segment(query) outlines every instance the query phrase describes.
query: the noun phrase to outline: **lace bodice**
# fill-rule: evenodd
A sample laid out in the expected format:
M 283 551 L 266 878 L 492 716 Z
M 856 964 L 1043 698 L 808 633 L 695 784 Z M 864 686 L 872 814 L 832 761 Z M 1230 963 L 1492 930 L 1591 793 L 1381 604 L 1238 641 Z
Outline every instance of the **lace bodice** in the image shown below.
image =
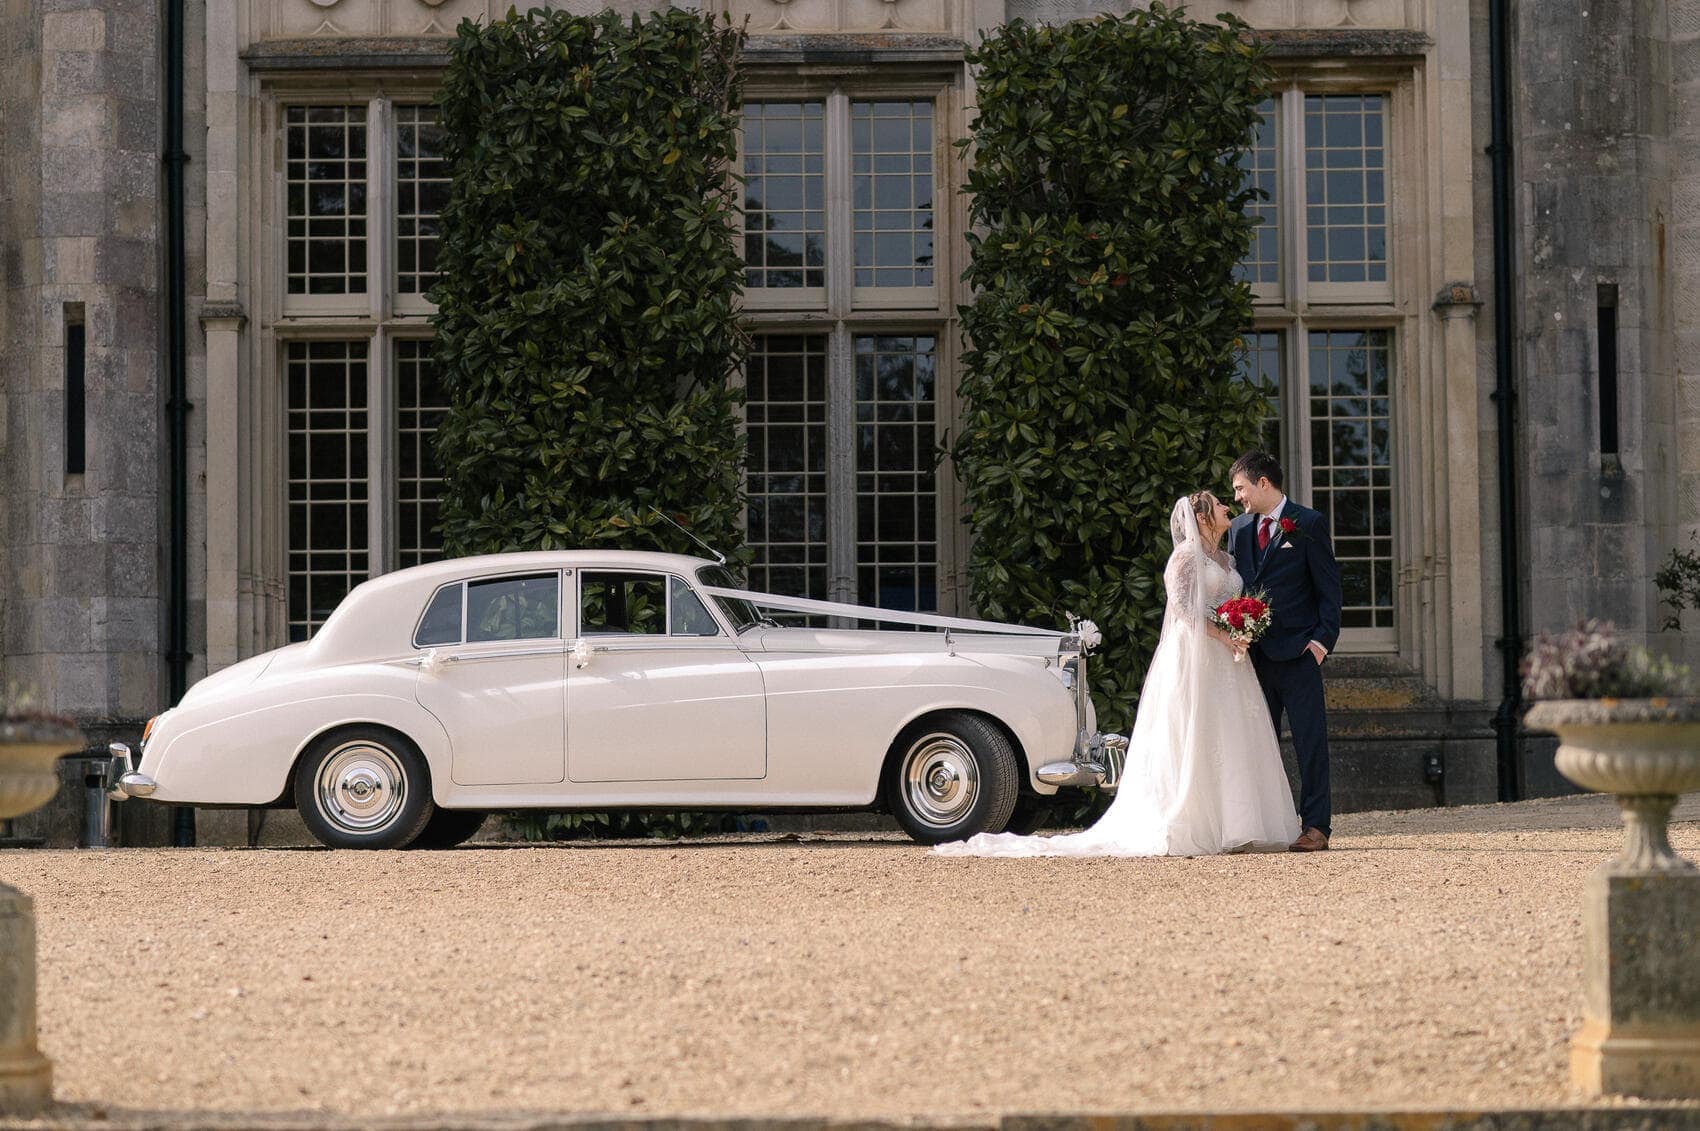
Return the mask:
M 1243 590 L 1243 580 L 1224 552 L 1221 560 L 1209 555 L 1203 559 L 1205 573 L 1201 590 L 1207 606 L 1203 611 L 1193 607 L 1195 589 L 1193 576 L 1194 560 L 1190 555 L 1178 553 L 1172 557 L 1165 571 L 1165 586 L 1170 607 L 1180 615 L 1191 618 L 1202 616 L 1226 600 L 1240 595 Z

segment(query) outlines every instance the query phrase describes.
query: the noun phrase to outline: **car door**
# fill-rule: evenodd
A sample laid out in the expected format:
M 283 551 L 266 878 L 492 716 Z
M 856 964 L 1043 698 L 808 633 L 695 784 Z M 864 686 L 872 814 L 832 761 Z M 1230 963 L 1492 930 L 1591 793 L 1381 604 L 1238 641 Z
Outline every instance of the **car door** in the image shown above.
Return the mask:
M 467 580 L 437 591 L 416 633 L 415 644 L 426 649 L 417 683 L 417 699 L 446 727 L 452 750 L 452 778 L 459 785 L 509 785 L 559 783 L 565 780 L 565 641 L 561 631 L 562 579 L 559 570 Z
M 578 636 L 569 659 L 567 679 L 568 774 L 572 782 L 641 782 L 763 778 L 766 773 L 766 710 L 762 674 L 685 580 L 673 575 L 642 570 L 578 570 Z

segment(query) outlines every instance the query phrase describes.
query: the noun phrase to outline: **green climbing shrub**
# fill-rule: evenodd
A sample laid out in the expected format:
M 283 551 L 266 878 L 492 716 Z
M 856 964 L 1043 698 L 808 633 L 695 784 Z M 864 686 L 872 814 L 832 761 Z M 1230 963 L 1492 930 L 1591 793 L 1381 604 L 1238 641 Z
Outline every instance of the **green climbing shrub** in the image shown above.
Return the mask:
M 1254 226 L 1244 207 L 1253 198 L 1239 164 L 1257 123 L 1271 76 L 1244 24 L 1229 17 L 1208 25 L 1154 2 L 1148 10 L 1054 27 L 1009 23 L 971 52 L 979 110 L 970 138 L 971 260 L 967 275 L 977 295 L 961 312 L 968 343 L 960 392 L 967 411 L 951 449 L 964 488 L 975 542 L 968 568 L 979 613 L 999 620 L 1059 624 L 1068 611 L 1096 620 L 1105 640 L 1090 669 L 1102 728 L 1126 732 L 1163 618 L 1162 572 L 1171 548 L 1168 517 L 1175 499 L 1202 486 L 1225 492 L 1231 460 L 1259 439 L 1268 410 L 1261 389 L 1236 379 L 1236 355 L 1252 316 L 1249 287 L 1234 276 Z
M 741 31 L 689 10 L 673 9 L 624 21 L 612 12 L 589 18 L 537 9 L 482 25 L 460 24 L 439 98 L 451 181 L 439 257 L 435 356 L 451 402 L 435 442 L 445 480 L 440 519 L 449 555 L 557 548 L 614 548 L 699 553 L 691 540 L 653 513 L 658 508 L 737 560 L 744 499 L 736 374 L 745 344 L 735 313 L 743 267 L 733 241 L 735 200 L 731 178 L 739 123 Z M 716 830 L 737 819 L 718 814 L 644 815 L 525 814 L 514 820 L 526 836 L 560 837 L 612 830 L 660 835 Z
M 435 354 L 451 403 L 435 442 L 445 477 L 441 514 L 444 545 L 450 555 L 525 549 L 617 547 L 699 552 L 650 510 L 657 506 L 727 553 L 738 549 L 744 495 L 735 383 L 745 344 L 735 314 L 743 267 L 733 241 L 734 195 L 728 173 L 736 153 L 742 33 L 694 12 L 672 9 L 626 22 L 612 12 L 588 18 L 537 9 L 482 25 L 461 23 L 440 96 L 451 184 L 439 257 Z

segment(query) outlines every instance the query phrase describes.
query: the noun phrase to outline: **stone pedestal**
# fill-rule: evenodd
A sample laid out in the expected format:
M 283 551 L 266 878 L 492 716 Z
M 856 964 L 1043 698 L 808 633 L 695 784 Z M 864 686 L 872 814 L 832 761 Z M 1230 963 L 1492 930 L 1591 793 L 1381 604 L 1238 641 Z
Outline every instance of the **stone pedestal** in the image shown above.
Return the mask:
M 1651 1098 L 1700 1098 L 1700 871 L 1631 872 L 1614 863 L 1595 873 L 1587 883 L 1584 902 L 1584 977 L 1585 1019 L 1572 1044 L 1572 1077 L 1575 1084 L 1593 1094 L 1623 1094 Z
M 35 925 L 31 899 L 17 891 L 0 884 L 0 1115 L 30 1113 L 44 1106 L 51 1098 L 51 1066 L 37 1048 L 36 1022 Z

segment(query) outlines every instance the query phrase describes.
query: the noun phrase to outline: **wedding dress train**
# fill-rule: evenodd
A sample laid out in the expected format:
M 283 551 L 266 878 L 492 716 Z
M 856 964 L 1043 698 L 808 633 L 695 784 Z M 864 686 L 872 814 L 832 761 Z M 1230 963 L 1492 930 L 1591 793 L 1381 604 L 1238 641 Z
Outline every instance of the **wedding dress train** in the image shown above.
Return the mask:
M 1206 633 L 1209 612 L 1224 600 L 1241 594 L 1243 583 L 1227 554 L 1205 548 L 1189 500 L 1181 499 L 1170 516 L 1175 547 L 1164 574 L 1167 601 L 1165 623 L 1143 687 L 1123 774 L 1114 802 L 1098 822 L 1082 832 L 1045 837 L 982 833 L 969 839 L 935 846 L 934 854 L 956 856 L 1195 856 L 1247 850 L 1284 850 L 1299 835 L 1299 824 L 1268 710 L 1250 660 L 1236 662 L 1230 649 Z

